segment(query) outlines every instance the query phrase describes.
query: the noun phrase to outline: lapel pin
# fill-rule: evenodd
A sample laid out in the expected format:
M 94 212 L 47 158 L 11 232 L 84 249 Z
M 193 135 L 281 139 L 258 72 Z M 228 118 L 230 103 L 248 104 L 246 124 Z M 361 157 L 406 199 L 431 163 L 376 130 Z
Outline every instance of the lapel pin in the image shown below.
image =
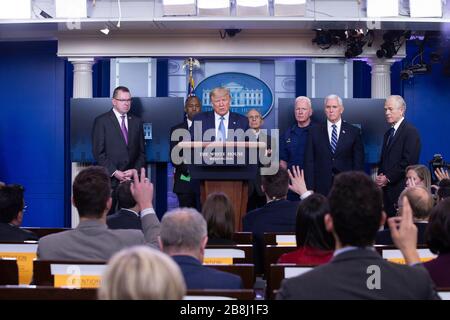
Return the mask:
M 346 133 L 345 130 L 342 130 L 342 133 L 345 134 Z

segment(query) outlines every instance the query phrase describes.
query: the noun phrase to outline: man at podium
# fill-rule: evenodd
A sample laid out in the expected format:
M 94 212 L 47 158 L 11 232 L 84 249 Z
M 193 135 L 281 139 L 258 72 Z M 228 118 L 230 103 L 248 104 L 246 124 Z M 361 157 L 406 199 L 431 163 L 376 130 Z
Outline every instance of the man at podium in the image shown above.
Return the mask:
M 229 134 L 229 130 L 243 129 L 245 132 L 249 127 L 247 118 L 239 114 L 230 111 L 231 96 L 230 95 L 229 89 L 222 87 L 217 87 L 210 91 L 210 99 L 213 109 L 213 111 L 198 113 L 193 119 L 194 124 L 191 128 L 191 134 L 194 133 L 193 138 L 198 141 L 195 131 L 199 123 L 201 124 L 202 136 L 200 140 L 213 141 L 203 136 L 207 130 L 214 129 L 214 141 L 226 141 L 232 138 Z

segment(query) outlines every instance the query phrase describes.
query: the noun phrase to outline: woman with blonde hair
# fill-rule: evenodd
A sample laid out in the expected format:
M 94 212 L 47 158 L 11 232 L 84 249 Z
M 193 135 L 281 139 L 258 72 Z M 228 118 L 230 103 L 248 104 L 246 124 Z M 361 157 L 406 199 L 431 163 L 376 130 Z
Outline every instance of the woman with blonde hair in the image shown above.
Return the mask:
M 121 250 L 111 258 L 103 275 L 101 285 L 98 292 L 99 299 L 104 300 L 180 300 L 186 295 L 186 286 L 181 272 L 177 264 L 167 255 L 159 251 L 143 246 L 136 246 Z
M 429 170 L 426 166 L 422 165 L 418 164 L 420 165 L 411 165 L 407 167 L 405 171 L 406 175 L 406 187 L 420 186 L 426 188 L 430 193 L 431 191 L 431 175 Z

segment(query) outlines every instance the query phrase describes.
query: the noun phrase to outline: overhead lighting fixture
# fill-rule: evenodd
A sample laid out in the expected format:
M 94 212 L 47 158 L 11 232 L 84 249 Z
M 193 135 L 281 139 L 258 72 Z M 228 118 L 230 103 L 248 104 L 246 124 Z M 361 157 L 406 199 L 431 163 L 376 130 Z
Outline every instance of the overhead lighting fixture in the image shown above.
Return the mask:
M 163 6 L 164 16 L 177 16 L 196 15 L 196 9 L 195 0 L 163 0 Z
M 425 1 L 421 0 L 410 0 L 410 17 L 414 18 L 419 17 L 437 17 L 441 18 L 443 13 L 442 12 L 442 0 L 429 0 Z
M 376 51 L 377 58 L 386 58 L 390 59 L 396 54 L 403 44 L 410 36 L 410 32 L 398 30 L 388 31 L 383 34 L 383 42 L 380 47 L 380 49 Z
M 31 19 L 31 0 L 0 0 L 0 19 Z
M 341 42 L 346 40 L 346 34 L 345 30 L 331 30 L 317 29 L 315 38 L 312 39 L 312 43 L 316 43 L 322 50 L 330 49 L 329 48 L 334 45 L 339 45 Z
M 367 0 L 367 17 L 394 17 L 399 15 L 399 0 Z
M 230 14 L 230 1 L 228 0 L 213 0 L 215 1 L 207 0 L 197 0 L 198 14 L 198 15 L 205 16 L 229 16 Z
M 306 8 L 306 0 L 274 0 L 274 16 L 305 16 Z
M 108 27 L 104 27 L 106 28 L 100 29 L 100 33 L 101 31 L 104 35 L 108 35 L 110 31 Z
M 269 16 L 269 13 L 268 0 L 236 0 L 236 15 L 239 16 Z
M 86 0 L 55 0 L 56 12 L 56 18 L 87 18 L 87 5 Z

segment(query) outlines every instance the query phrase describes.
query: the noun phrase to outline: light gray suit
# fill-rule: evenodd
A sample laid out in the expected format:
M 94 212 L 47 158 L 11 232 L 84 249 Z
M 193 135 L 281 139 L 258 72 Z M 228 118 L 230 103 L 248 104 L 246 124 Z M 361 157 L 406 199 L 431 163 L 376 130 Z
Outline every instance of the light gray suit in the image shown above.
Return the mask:
M 160 232 L 160 222 L 155 214 L 146 214 L 142 219 L 142 230 L 120 229 L 113 230 L 108 228 L 107 225 L 96 219 L 81 221 L 75 229 L 46 236 L 40 239 L 37 252 L 38 259 L 43 260 L 73 260 L 107 261 L 113 254 L 126 247 L 137 245 L 143 245 L 147 244 L 157 248 L 158 244 L 157 238 Z

